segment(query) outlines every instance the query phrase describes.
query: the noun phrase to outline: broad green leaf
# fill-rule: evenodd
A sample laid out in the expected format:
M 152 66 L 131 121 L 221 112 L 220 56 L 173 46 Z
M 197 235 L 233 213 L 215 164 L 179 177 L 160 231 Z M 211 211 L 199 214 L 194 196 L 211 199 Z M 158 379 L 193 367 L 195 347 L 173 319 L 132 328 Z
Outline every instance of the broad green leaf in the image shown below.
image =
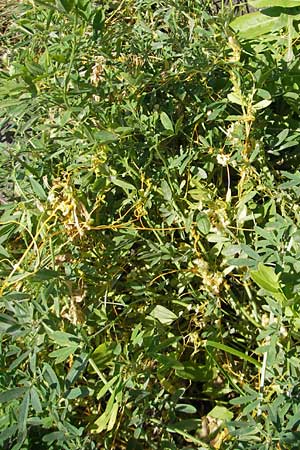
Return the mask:
M 256 399 L 258 395 L 257 392 L 252 393 L 254 394 L 244 395 L 240 396 L 233 399 L 230 399 L 230 404 L 235 405 L 241 405 L 249 403 Z
M 150 314 L 152 317 L 158 320 L 163 324 L 170 325 L 178 318 L 174 313 L 165 307 L 161 305 L 157 305 L 152 311 Z
M 26 427 L 26 425 L 29 409 L 30 393 L 31 392 L 27 391 L 20 406 L 18 417 L 18 426 L 19 432 L 21 432 L 25 431 Z
M 70 12 L 74 6 L 75 2 L 74 0 L 59 0 L 62 6 L 66 12 Z
M 47 200 L 47 196 L 43 188 L 39 182 L 32 177 L 34 176 L 30 176 L 29 179 L 30 182 L 34 193 L 39 199 L 44 201 Z
M 228 100 L 233 103 L 241 106 L 245 103 L 241 95 L 239 95 L 235 93 L 229 93 L 227 96 Z
M 265 108 L 269 106 L 272 102 L 273 101 L 265 99 L 253 105 L 253 109 L 256 110 L 260 110 Z
M 96 32 L 100 31 L 104 28 L 105 20 L 105 16 L 104 9 L 100 8 L 98 8 L 94 16 L 93 23 L 93 28 Z
M 161 112 L 160 117 L 161 122 L 163 126 L 166 130 L 174 132 L 174 129 L 173 124 L 170 118 L 169 117 L 165 112 Z
M 41 269 L 34 273 L 35 274 L 31 277 L 31 281 L 35 281 L 33 282 L 40 281 L 49 280 L 51 279 L 60 277 L 60 273 L 56 271 L 47 269 Z
M 107 425 L 107 431 L 108 431 L 112 430 L 114 426 L 116 421 L 119 408 L 119 404 L 116 402 L 115 402 L 111 410 L 108 424 Z
M 207 341 L 206 344 L 207 347 L 212 347 L 217 349 L 222 350 L 238 357 L 260 368 L 262 364 L 255 359 L 238 350 L 235 349 L 224 344 L 212 341 Z
M 102 343 L 95 349 L 91 356 L 98 369 L 103 369 L 109 365 L 111 364 L 113 357 L 113 353 L 111 347 L 105 343 Z
M 17 424 L 13 424 L 13 425 L 6 428 L 0 433 L 0 443 L 2 444 L 6 441 L 11 438 L 16 434 L 18 429 Z
M 0 108 L 2 109 L 20 105 L 20 104 L 22 101 L 22 100 L 18 98 L 19 99 L 12 98 L 14 99 L 8 99 L 1 101 L 0 102 Z M 24 99 L 23 102 L 25 102 Z
M 13 370 L 14 369 L 20 365 L 22 361 L 23 361 L 28 358 L 29 354 L 30 354 L 31 350 L 28 350 L 15 359 L 13 361 L 10 365 L 9 367 L 9 371 Z
M 85 370 L 88 363 L 89 358 L 89 354 L 85 352 L 83 352 L 78 355 L 74 357 L 72 366 L 67 375 L 65 379 L 65 384 L 68 388 L 76 382 Z
M 71 346 L 64 347 L 49 353 L 49 357 L 51 358 L 55 358 L 55 363 L 57 364 L 62 362 L 66 360 L 70 355 L 75 353 L 77 349 L 78 346 L 76 345 L 69 345 Z
M 168 201 L 171 201 L 172 197 L 172 192 L 170 187 L 168 183 L 164 180 L 161 183 L 161 187 L 164 199 Z
M 41 413 L 43 410 L 37 389 L 33 386 L 32 387 L 30 391 L 31 400 L 31 404 L 36 413 Z
M 113 393 L 110 397 L 107 403 L 106 408 L 102 415 L 93 423 L 96 427 L 96 432 L 99 433 L 106 429 L 111 417 L 115 402 L 115 394 Z
M 256 92 L 256 95 L 260 97 L 261 98 L 265 99 L 270 100 L 272 97 L 269 91 L 266 90 L 261 88 L 258 88 Z
M 67 440 L 67 438 L 64 432 L 60 431 L 56 431 L 47 434 L 42 437 L 42 441 L 45 442 L 63 441 Z
M 181 378 L 193 381 L 203 381 L 201 382 L 207 381 L 207 380 L 211 375 L 211 374 L 205 365 L 198 365 L 194 363 L 183 362 L 182 364 L 182 368 L 177 369 L 176 371 L 176 375 Z
M 256 399 L 256 400 L 250 403 L 245 407 L 244 406 L 243 412 L 245 415 L 250 413 L 257 409 L 261 402 L 261 399 Z
M 0 403 L 4 403 L 18 398 L 23 396 L 29 389 L 28 387 L 17 387 L 0 393 Z
M 300 0 L 248 0 L 248 3 L 252 6 L 256 8 L 260 8 L 279 7 L 284 7 L 282 8 L 289 7 L 295 7 L 300 6 Z
M 39 64 L 35 63 L 34 61 L 30 60 L 26 59 L 28 60 L 25 60 L 25 65 L 28 70 L 32 75 L 37 76 L 42 75 L 44 72 L 43 67 Z
M 234 414 L 224 406 L 216 406 L 207 414 L 211 417 L 222 420 L 227 421 L 231 421 L 234 415 Z
M 202 234 L 207 235 L 210 231 L 210 221 L 206 213 L 199 213 L 196 218 L 197 227 Z
M 57 344 L 63 346 L 72 346 L 77 345 L 80 343 L 80 339 L 76 336 L 66 332 L 59 331 L 55 331 L 51 333 L 49 333 L 50 340 L 51 339 Z
M 101 433 L 104 429 L 105 430 L 109 421 L 109 418 L 108 413 L 110 413 L 110 411 L 106 412 L 106 409 L 103 414 L 94 422 L 95 430 L 97 433 Z
M 201 420 L 199 419 L 185 419 L 187 420 L 182 420 L 173 424 L 172 423 L 172 428 L 176 428 L 175 429 L 184 431 L 188 432 L 194 430 L 195 430 L 200 427 L 201 423 Z
M 264 289 L 272 293 L 278 293 L 280 290 L 279 277 L 275 272 L 273 268 L 266 266 L 261 263 L 258 264 L 258 269 L 256 270 L 252 270 L 250 273 L 252 280 L 256 282 L 260 288 Z
M 298 330 L 300 329 L 300 318 L 297 318 L 293 319 L 293 325 L 297 331 Z
M 93 390 L 85 386 L 80 386 L 70 390 L 70 391 L 66 396 L 66 398 L 71 399 L 81 398 L 89 396 L 93 394 Z
M 135 130 L 131 127 L 127 127 L 123 126 L 124 127 L 117 127 L 115 130 L 115 132 L 122 135 L 123 136 L 125 136 L 130 134 Z
M 0 256 L 3 256 L 5 258 L 10 258 L 10 256 L 8 252 L 6 250 L 1 244 L 0 247 Z
M 97 399 L 99 400 L 106 395 L 106 394 L 111 388 L 111 387 L 119 381 L 119 376 L 117 375 L 110 380 L 106 383 L 104 385 L 100 390 L 98 394 L 97 395 Z
M 179 412 L 185 413 L 186 414 L 195 414 L 197 413 L 197 409 L 192 405 L 188 404 L 178 404 L 175 406 L 175 410 Z
M 181 362 L 179 362 L 177 358 L 173 356 L 167 355 L 166 355 L 159 354 L 155 355 L 157 360 L 162 364 L 164 370 L 166 368 L 179 369 L 183 369 L 183 366 Z M 158 346 L 158 349 L 156 347 L 156 351 L 160 348 Z
M 56 390 L 56 392 L 59 396 L 61 393 L 61 391 L 59 381 L 55 372 L 51 366 L 47 363 L 44 363 L 44 378 L 51 388 Z
M 292 416 L 289 420 L 287 426 L 288 429 L 291 429 L 298 425 L 300 421 L 300 412 L 299 410 L 293 415 Z
M 95 133 L 95 138 L 98 142 L 100 144 L 105 144 L 115 142 L 119 140 L 119 136 L 114 133 L 109 131 L 104 130 Z
M 115 177 L 116 176 L 111 176 L 110 179 L 113 184 L 120 187 L 126 191 L 124 192 L 136 190 L 136 187 L 129 183 Z
M 287 16 L 283 14 L 277 17 L 265 15 L 259 12 L 255 12 L 238 17 L 231 22 L 230 25 L 233 30 L 238 33 L 241 38 L 249 39 L 253 39 L 267 33 L 272 33 L 279 30 L 287 25 Z
M 286 139 L 288 137 L 289 133 L 289 128 L 286 128 L 282 130 L 277 136 L 277 138 L 276 147 L 280 146 Z

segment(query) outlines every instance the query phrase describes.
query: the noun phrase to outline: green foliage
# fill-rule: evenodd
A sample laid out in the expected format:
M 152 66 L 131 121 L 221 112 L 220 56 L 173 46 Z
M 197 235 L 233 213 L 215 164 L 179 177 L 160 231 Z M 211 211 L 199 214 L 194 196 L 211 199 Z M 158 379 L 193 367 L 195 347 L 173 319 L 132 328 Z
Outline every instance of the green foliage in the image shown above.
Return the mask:
M 231 26 L 242 38 L 251 39 L 267 34 L 271 34 L 285 28 L 287 33 L 288 49 L 287 57 L 289 61 L 293 58 L 292 49 L 292 40 L 297 37 L 297 31 L 294 24 L 298 24 L 300 20 L 300 0 L 253 0 L 248 3 L 256 8 L 262 8 L 261 11 L 253 12 L 237 18 L 232 21 Z
M 93 2 L 89 0 L 35 0 L 21 3 L 6 35 L 10 37 L 0 72 L 0 121 L 2 130 L 0 177 L 0 275 L 1 279 L 0 320 L 1 345 L 0 400 L 0 447 L 6 449 L 235 449 L 297 449 L 299 440 L 300 236 L 299 123 L 298 2 L 248 2 L 262 10 L 235 20 L 229 8 L 213 18 L 206 10 L 207 2 L 199 0 L 141 0 Z

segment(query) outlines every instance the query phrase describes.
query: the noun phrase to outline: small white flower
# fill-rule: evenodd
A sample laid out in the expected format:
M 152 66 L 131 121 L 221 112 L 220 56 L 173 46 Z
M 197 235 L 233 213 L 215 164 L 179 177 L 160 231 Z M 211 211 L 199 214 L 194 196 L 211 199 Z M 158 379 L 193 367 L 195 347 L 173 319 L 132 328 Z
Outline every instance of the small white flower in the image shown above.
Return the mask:
M 217 156 L 217 160 L 218 164 L 223 165 L 221 166 L 226 167 L 228 164 L 230 159 L 229 155 L 222 154 L 218 154 Z

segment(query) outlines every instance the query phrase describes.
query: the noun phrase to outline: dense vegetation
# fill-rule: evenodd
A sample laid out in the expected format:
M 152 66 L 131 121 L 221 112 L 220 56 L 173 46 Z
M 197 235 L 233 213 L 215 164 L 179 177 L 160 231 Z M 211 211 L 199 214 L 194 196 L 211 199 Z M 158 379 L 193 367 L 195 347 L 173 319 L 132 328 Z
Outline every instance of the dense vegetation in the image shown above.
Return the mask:
M 1 153 L 0 176 L 0 257 L 1 297 L 0 446 L 4 449 L 89 449 L 183 449 L 298 449 L 300 436 L 300 279 L 299 64 L 299 0 L 251 1 L 251 5 L 270 9 L 234 20 L 233 9 L 224 7 L 218 14 L 205 0 L 115 0 L 99 2 L 88 0 L 28 0 L 2 10 L 0 92 Z

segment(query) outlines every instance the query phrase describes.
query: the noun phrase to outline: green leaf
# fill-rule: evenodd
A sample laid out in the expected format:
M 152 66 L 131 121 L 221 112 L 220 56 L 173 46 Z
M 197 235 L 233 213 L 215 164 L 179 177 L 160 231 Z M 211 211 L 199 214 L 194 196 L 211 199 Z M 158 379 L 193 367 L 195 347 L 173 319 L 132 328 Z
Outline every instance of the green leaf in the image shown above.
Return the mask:
M 283 14 L 277 17 L 270 16 L 263 14 L 259 12 L 255 12 L 238 17 L 230 23 L 231 28 L 242 38 L 249 39 L 253 39 L 267 33 L 272 33 L 279 30 L 287 25 L 287 16 Z
M 20 365 L 22 361 L 23 361 L 28 358 L 29 354 L 30 354 L 31 350 L 28 350 L 15 359 L 13 361 L 10 365 L 9 367 L 9 371 L 13 370 L 14 369 Z
M 45 380 L 49 385 L 51 388 L 56 390 L 57 395 L 61 395 L 61 391 L 59 381 L 56 374 L 53 369 L 48 363 L 44 363 L 44 376 Z
M 173 124 L 171 120 L 168 115 L 165 112 L 161 112 L 160 117 L 161 122 L 164 128 L 169 131 L 174 132 L 174 129 Z
M 111 388 L 111 387 L 119 381 L 119 375 L 116 375 L 110 380 L 106 383 L 104 385 L 100 390 L 98 394 L 97 395 L 97 400 L 99 400 L 106 395 L 106 394 Z
M 35 76 L 39 76 L 43 74 L 44 72 L 43 68 L 38 64 L 33 61 L 27 59 L 26 61 L 25 59 L 25 65 L 28 70 L 31 74 Z
M 258 395 L 257 392 L 252 393 L 254 394 L 244 395 L 239 397 L 233 398 L 235 399 L 230 399 L 230 404 L 235 405 L 241 405 L 250 403 L 257 398 Z
M 84 352 L 82 352 L 74 358 L 72 366 L 67 375 L 65 379 L 65 384 L 68 388 L 76 382 L 84 371 L 85 370 L 88 363 L 89 357 L 88 353 Z
M 43 436 L 42 441 L 45 442 L 62 441 L 68 440 L 67 439 L 67 438 L 63 431 L 56 431 L 47 434 Z
M 116 421 L 119 408 L 119 404 L 116 402 L 115 402 L 110 412 L 109 423 L 108 421 L 107 427 L 107 431 L 108 431 L 112 430 L 114 426 Z
M 206 345 L 208 347 L 212 347 L 226 352 L 236 356 L 260 368 L 262 364 L 253 358 L 240 351 L 221 343 L 216 342 L 207 340 Z
M 177 429 L 175 430 L 180 430 L 188 432 L 194 430 L 198 429 L 201 425 L 201 420 L 199 419 L 185 419 L 187 420 L 182 420 L 173 424 L 172 423 L 172 428 Z
M 17 424 L 13 424 L 13 425 L 4 429 L 0 434 L 0 443 L 2 444 L 6 441 L 11 438 L 17 433 L 17 428 L 18 430 Z
M 95 431 L 98 433 L 100 433 L 104 430 L 106 429 L 109 419 L 108 413 L 109 415 L 110 411 L 106 412 L 106 409 L 103 414 L 94 422 Z M 112 405 L 111 408 L 112 410 Z
M 66 398 L 72 400 L 72 399 L 81 398 L 89 396 L 93 394 L 93 390 L 85 386 L 81 386 L 71 389 L 70 391 L 66 396 Z
M 190 362 L 183 362 L 182 364 L 182 368 L 177 369 L 176 371 L 176 375 L 181 378 L 193 381 L 207 381 L 211 375 L 211 374 L 208 369 L 205 365 L 198 365 L 194 363 Z
M 39 395 L 37 389 L 33 386 L 30 391 L 31 399 L 31 404 L 36 413 L 41 413 L 43 410 L 40 400 Z
M 261 263 L 258 264 L 258 269 L 256 270 L 252 270 L 250 273 L 252 280 L 256 282 L 260 288 L 264 289 L 272 293 L 278 293 L 280 290 L 279 277 L 275 272 L 273 268 L 266 266 Z
M 172 200 L 172 192 L 168 183 L 164 180 L 161 183 L 161 187 L 164 199 L 169 202 L 170 201 Z
M 157 352 L 160 347 L 158 345 L 155 350 L 155 358 L 162 364 L 163 368 L 163 369 L 167 369 L 171 368 L 174 369 L 182 369 L 183 367 L 182 363 L 178 361 L 178 360 L 176 357 L 169 355 L 156 354 Z
M 119 140 L 119 136 L 114 133 L 109 131 L 104 130 L 95 133 L 95 138 L 98 142 L 100 144 L 105 144 L 115 142 Z
M 197 412 L 197 408 L 189 404 L 178 404 L 175 406 L 175 410 L 182 413 L 189 414 L 196 414 Z
M 104 9 L 100 8 L 98 8 L 94 16 L 93 23 L 93 28 L 95 32 L 103 31 L 101 30 L 104 28 L 105 22 L 105 16 Z
M 102 415 L 94 422 L 94 426 L 96 426 L 96 433 L 100 433 L 107 428 L 108 425 L 111 418 L 114 419 L 115 411 L 115 403 L 118 407 L 118 403 L 116 403 L 115 402 L 115 393 L 113 393 L 110 397 L 107 403 L 106 408 Z
M 39 182 L 33 178 L 32 174 L 29 178 L 29 180 L 30 182 L 34 193 L 39 199 L 44 201 L 47 200 L 47 196 L 43 188 Z
M 55 363 L 57 364 L 62 362 L 66 360 L 70 355 L 75 353 L 77 349 L 78 346 L 76 345 L 72 345 L 70 346 L 64 347 L 49 353 L 49 357 L 51 358 L 55 358 Z
M 23 394 L 27 392 L 30 389 L 27 387 L 18 387 L 0 393 L 0 403 L 4 403 L 18 398 L 23 396 Z
M 225 407 L 223 406 L 216 406 L 207 414 L 211 417 L 221 420 L 225 421 L 229 421 L 233 419 L 234 414 Z
M 265 99 L 253 105 L 253 109 L 256 110 L 260 110 L 265 108 L 269 106 L 272 102 L 273 101 Z
M 51 280 L 51 279 L 60 277 L 60 273 L 56 271 L 47 269 L 40 269 L 42 270 L 38 270 L 31 278 L 31 281 L 35 282 L 40 281 Z
M 111 176 L 110 179 L 113 184 L 122 188 L 125 192 L 130 191 L 136 190 L 136 187 L 133 185 L 129 183 L 119 179 L 114 176 Z
M 74 6 L 75 2 L 74 0 L 59 0 L 62 6 L 67 13 L 71 11 Z
M 199 230 L 202 234 L 207 235 L 210 231 L 210 221 L 206 213 L 199 213 L 197 216 L 196 220 L 197 226 Z
M 105 344 L 107 343 L 102 343 L 96 348 L 92 354 L 92 358 L 94 362 L 99 369 L 102 369 L 106 367 L 111 364 L 113 358 L 113 354 L 112 350 L 109 345 Z
M 281 7 L 295 7 L 300 6 L 300 0 L 248 0 L 248 3 L 252 6 L 256 8 Z
M 232 103 L 237 104 L 241 106 L 245 104 L 243 97 L 241 95 L 234 93 L 229 93 L 227 96 L 228 100 Z
M 6 250 L 1 244 L 0 247 L 0 256 L 3 256 L 5 258 L 10 258 L 10 256 L 8 252 Z
M 163 324 L 170 325 L 178 318 L 174 313 L 165 307 L 161 305 L 157 305 L 152 311 L 149 315 L 158 320 Z
M 22 432 L 26 430 L 26 426 L 29 409 L 30 394 L 29 391 L 27 391 L 24 397 L 19 410 L 18 419 L 18 426 L 19 432 Z
M 50 340 L 51 339 L 57 344 L 63 346 L 74 346 L 79 344 L 80 343 L 80 339 L 76 336 L 72 334 L 65 332 L 59 331 L 55 331 L 51 333 L 49 333 Z
M 22 101 L 22 100 L 18 98 L 19 99 L 12 98 L 14 99 L 7 99 L 0 102 L 0 108 L 2 109 L 8 108 L 14 106 L 19 106 Z M 23 102 L 24 103 L 25 103 L 24 99 Z
M 261 88 L 258 88 L 256 92 L 257 96 L 259 96 L 259 97 L 264 99 L 271 100 L 272 97 L 269 91 L 266 90 Z

